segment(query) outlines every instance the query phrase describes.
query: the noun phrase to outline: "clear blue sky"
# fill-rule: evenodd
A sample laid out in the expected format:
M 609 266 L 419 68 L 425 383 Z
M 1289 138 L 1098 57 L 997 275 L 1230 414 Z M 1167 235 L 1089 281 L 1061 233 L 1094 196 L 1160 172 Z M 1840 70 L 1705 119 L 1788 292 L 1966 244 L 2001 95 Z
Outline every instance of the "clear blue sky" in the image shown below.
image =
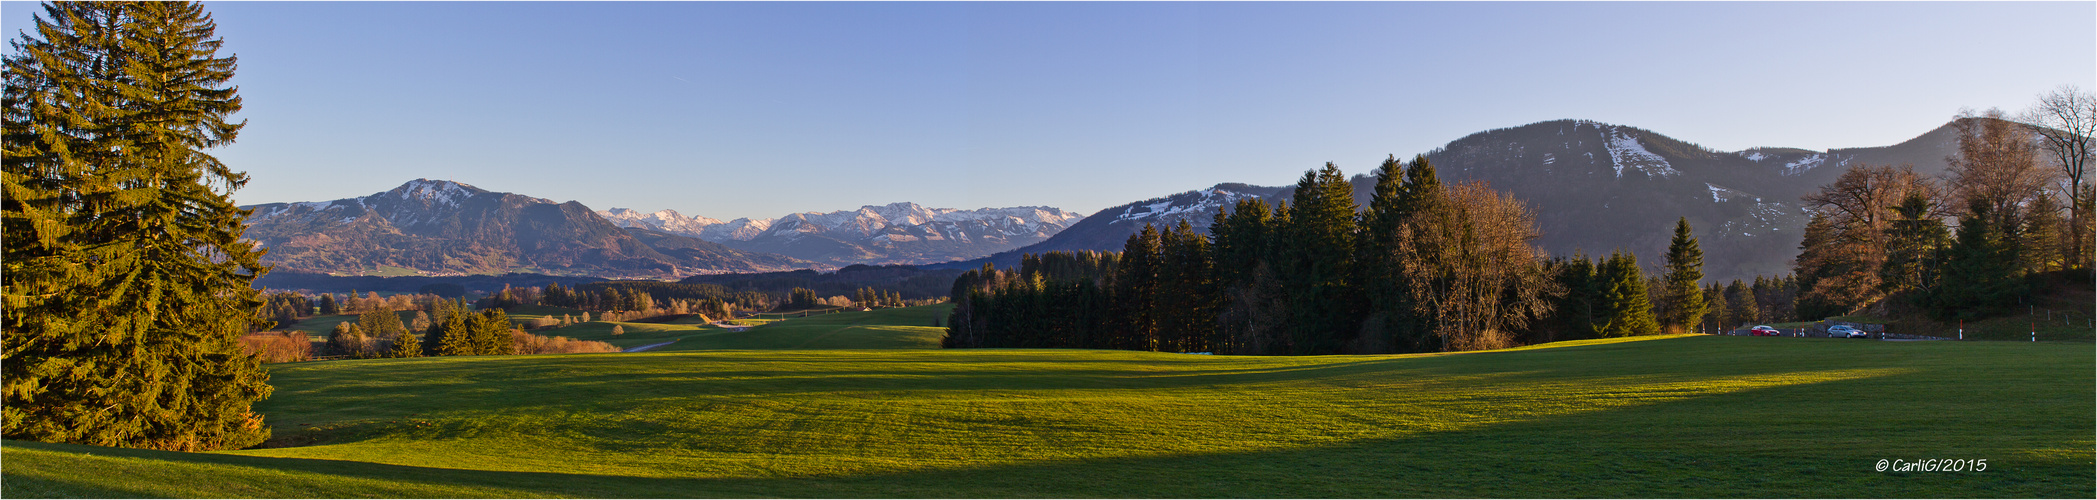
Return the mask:
M 898 201 L 957 208 L 1045 205 L 1084 212 L 1223 182 L 1283 185 L 1328 160 L 1359 174 L 1389 154 L 1420 154 L 1472 132 L 1565 117 L 1634 125 L 1724 151 L 1771 145 L 1817 149 L 1890 145 L 1935 128 L 1963 108 L 2019 110 L 2061 83 L 2097 89 L 2097 3 L 1648 3 L 638 3 L 212 2 L 227 52 L 237 54 L 247 130 L 218 156 L 254 178 L 236 197 L 242 203 L 323 200 L 371 194 L 423 176 L 563 201 L 728 218 L 846 209 Z M 29 25 L 34 3 L 4 2 L 0 20 L 10 38 Z

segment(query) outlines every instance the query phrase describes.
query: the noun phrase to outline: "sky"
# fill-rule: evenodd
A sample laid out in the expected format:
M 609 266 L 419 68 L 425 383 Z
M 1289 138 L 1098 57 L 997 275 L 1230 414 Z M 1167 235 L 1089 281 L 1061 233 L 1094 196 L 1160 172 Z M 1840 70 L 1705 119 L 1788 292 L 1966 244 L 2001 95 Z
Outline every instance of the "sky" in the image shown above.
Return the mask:
M 419 177 L 556 200 L 727 219 L 842 210 L 905 201 L 943 208 L 1050 206 L 1081 213 L 1226 182 L 1280 186 L 1329 161 L 1351 174 L 1366 172 L 1388 155 L 1418 155 L 1474 132 L 1570 117 L 1634 126 L 1725 152 L 1755 147 L 1841 148 L 1893 145 L 1942 125 L 1963 109 L 2019 111 L 2061 84 L 2097 90 L 2097 2 L 1624 2 L 1161 3 L 207 2 L 228 52 L 240 58 L 236 77 L 247 125 L 234 144 L 210 151 L 252 180 L 233 197 L 242 204 L 328 200 L 374 194 Z M 0 26 L 12 40 L 33 29 L 34 2 L 0 2 Z

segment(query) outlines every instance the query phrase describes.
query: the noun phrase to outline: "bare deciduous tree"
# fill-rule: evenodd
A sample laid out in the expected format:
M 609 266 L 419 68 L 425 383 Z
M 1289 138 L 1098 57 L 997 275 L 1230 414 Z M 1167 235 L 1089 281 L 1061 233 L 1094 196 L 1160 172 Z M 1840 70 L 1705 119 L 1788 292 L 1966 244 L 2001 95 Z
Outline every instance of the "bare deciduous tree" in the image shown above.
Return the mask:
M 2038 102 L 2020 116 L 2020 121 L 2034 126 L 2041 139 L 2041 148 L 2059 169 L 2060 186 L 2069 198 L 2070 215 L 2067 254 L 2081 257 L 2070 265 L 2087 266 L 2091 253 L 2093 194 L 2097 194 L 2090 184 L 2088 169 L 2097 158 L 2097 150 L 2092 150 L 2097 137 L 2097 97 L 2072 85 L 2065 85 L 2039 97 Z
M 1968 207 L 1973 202 L 1985 203 L 1995 220 L 1990 222 L 1997 227 L 2016 227 L 2021 224 L 2025 205 L 2035 197 L 2045 195 L 2044 190 L 2052 181 L 2054 172 L 2039 167 L 2037 161 L 2037 145 L 2031 128 L 2005 119 L 2000 109 L 1992 109 L 1979 116 L 1964 112 L 1955 123 L 1959 136 L 1956 154 L 1948 158 L 1951 193 L 1957 201 L 1954 207 Z
M 1399 228 L 1399 240 L 1411 242 L 1398 248 L 1399 275 L 1406 281 L 1420 315 L 1429 320 L 1435 333 L 1441 337 L 1444 350 L 1457 351 L 1507 347 L 1514 343 L 1510 331 L 1525 327 L 1528 321 L 1548 312 L 1549 298 L 1558 294 L 1557 284 L 1544 275 L 1539 257 L 1542 252 L 1530 243 L 1538 236 L 1533 215 L 1521 201 L 1476 182 L 1444 185 L 1444 202 L 1414 215 Z

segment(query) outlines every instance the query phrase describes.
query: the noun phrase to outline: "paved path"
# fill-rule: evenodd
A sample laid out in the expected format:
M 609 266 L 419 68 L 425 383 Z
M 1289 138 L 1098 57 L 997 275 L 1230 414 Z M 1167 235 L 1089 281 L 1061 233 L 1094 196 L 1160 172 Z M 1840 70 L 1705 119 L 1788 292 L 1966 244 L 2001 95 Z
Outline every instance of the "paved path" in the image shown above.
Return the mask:
M 641 352 L 672 344 L 676 342 L 675 340 L 671 341 L 635 347 L 627 349 L 621 352 Z

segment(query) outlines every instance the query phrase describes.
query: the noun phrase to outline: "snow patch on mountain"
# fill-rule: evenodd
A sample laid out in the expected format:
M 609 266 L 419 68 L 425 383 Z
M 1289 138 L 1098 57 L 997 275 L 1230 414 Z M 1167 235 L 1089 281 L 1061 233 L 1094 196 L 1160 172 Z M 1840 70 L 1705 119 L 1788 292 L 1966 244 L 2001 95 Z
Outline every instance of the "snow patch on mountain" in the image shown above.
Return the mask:
M 1706 182 L 1706 186 L 1709 191 L 1714 203 L 1722 203 L 1737 199 L 1752 199 L 1757 202 L 1761 202 L 1761 198 L 1753 196 L 1752 194 L 1737 190 L 1720 186 Z
M 353 223 L 367 213 L 376 213 L 396 227 L 409 227 L 438 221 L 471 199 L 491 192 L 469 185 L 446 180 L 416 179 L 389 190 L 367 196 L 326 201 L 282 203 L 257 206 L 247 219 L 250 224 L 274 218 L 301 218 L 314 221 L 330 220 L 337 224 Z M 527 198 L 541 203 L 555 203 L 548 199 Z
M 1206 227 L 1213 215 L 1221 209 L 1227 210 L 1242 200 L 1264 198 L 1270 195 L 1237 190 L 1220 185 L 1209 189 L 1184 192 L 1167 197 L 1141 201 L 1127 205 L 1114 215 L 1115 222 L 1150 223 L 1161 226 L 1175 223 L 1179 220 L 1189 220 L 1196 227 Z
M 1611 158 L 1616 177 L 1621 178 L 1626 168 L 1634 168 L 1650 177 L 1662 178 L 1680 175 L 1664 158 L 1647 150 L 1633 135 L 1626 133 L 1623 127 L 1612 126 L 1605 129 L 1605 147 Z
M 1789 176 L 1793 176 L 1804 173 L 1825 164 L 1828 155 L 1822 154 L 1814 154 L 1805 158 L 1786 163 L 1781 172 L 1782 175 Z

